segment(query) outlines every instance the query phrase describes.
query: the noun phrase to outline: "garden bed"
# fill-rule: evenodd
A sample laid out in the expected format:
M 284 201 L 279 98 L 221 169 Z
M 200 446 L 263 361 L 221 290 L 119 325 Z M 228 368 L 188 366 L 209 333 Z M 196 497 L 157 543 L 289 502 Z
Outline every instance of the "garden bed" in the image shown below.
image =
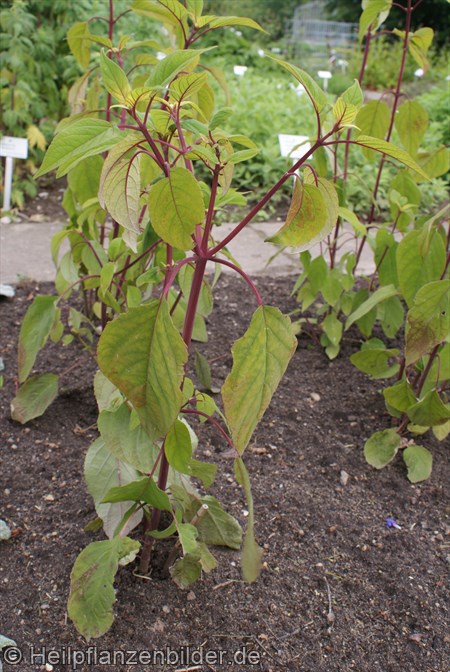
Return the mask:
M 257 540 L 265 549 L 265 567 L 258 581 L 250 585 L 241 583 L 238 552 L 214 550 L 220 566 L 187 591 L 181 591 L 170 581 L 160 579 L 157 568 L 149 578 L 134 576 L 132 565 L 120 570 L 117 579 L 116 619 L 110 631 L 95 643 L 99 651 L 191 648 L 191 658 L 175 664 L 135 665 L 132 658 L 115 665 L 83 664 L 78 670 L 166 670 L 308 672 L 406 672 L 447 672 L 450 667 L 447 581 L 450 557 L 449 450 L 426 435 L 422 441 L 435 455 L 431 479 L 418 485 L 410 485 L 401 459 L 378 473 L 365 463 L 361 446 L 374 431 L 390 426 L 378 381 L 371 382 L 351 365 L 347 355 L 358 348 L 357 341 L 345 340 L 341 356 L 332 362 L 303 335 L 297 351 L 265 417 L 257 429 L 246 454 L 255 503 Z M 46 669 L 29 656 L 45 647 L 69 656 L 70 648 L 87 653 L 88 646 L 65 616 L 70 572 L 79 550 L 103 534 L 83 531 L 96 514 L 83 480 L 83 460 L 87 447 L 96 437 L 96 405 L 90 386 L 95 362 L 73 346 L 49 346 L 37 361 L 40 370 L 62 371 L 81 355 L 80 365 L 65 379 L 63 391 L 44 416 L 23 427 L 9 420 L 9 403 L 15 392 L 15 365 L 18 333 L 22 316 L 39 288 L 34 284 L 21 287 L 14 299 L 0 302 L 0 353 L 6 365 L 5 384 L 0 393 L 2 464 L 0 489 L 3 503 L 1 515 L 12 529 L 12 539 L 0 544 L 1 568 L 0 633 L 15 640 L 24 653 L 24 661 L 14 668 L 26 672 Z M 211 362 L 214 380 L 221 384 L 231 364 L 231 356 L 219 357 L 245 329 L 255 305 L 253 296 L 238 279 L 222 276 L 215 295 L 215 309 L 209 321 L 210 344 L 198 346 Z M 244 497 L 233 477 L 233 462 L 221 438 L 204 424 L 197 428 L 200 451 L 226 475 L 212 490 L 245 527 Z M 288 311 L 295 307 L 288 297 L 293 279 L 257 279 L 264 301 Z M 213 654 L 199 667 L 193 651 L 224 651 L 222 663 L 215 663 Z M 402 529 L 386 528 L 386 517 L 393 517 Z M 73 669 L 64 663 L 52 665 L 55 670 Z M 52 292 L 51 286 L 40 286 L 39 292 Z M 244 649 L 251 658 L 242 665 Z

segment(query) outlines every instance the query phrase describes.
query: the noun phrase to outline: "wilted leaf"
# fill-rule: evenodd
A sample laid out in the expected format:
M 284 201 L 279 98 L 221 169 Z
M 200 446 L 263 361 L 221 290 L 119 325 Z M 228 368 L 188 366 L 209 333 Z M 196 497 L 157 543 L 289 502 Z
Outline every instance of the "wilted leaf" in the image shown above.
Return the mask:
M 365 459 L 369 464 L 377 469 L 381 469 L 391 462 L 399 450 L 400 444 L 400 435 L 393 429 L 388 429 L 374 433 L 366 442 L 364 448 Z
M 11 418 L 23 424 L 34 418 L 41 416 L 58 395 L 58 384 L 59 378 L 57 374 L 46 373 L 34 376 L 28 379 L 19 389 L 11 404 Z
M 431 476 L 433 459 L 431 452 L 422 446 L 416 445 L 410 445 L 403 452 L 403 458 L 408 469 L 408 478 L 413 484 L 427 479 Z

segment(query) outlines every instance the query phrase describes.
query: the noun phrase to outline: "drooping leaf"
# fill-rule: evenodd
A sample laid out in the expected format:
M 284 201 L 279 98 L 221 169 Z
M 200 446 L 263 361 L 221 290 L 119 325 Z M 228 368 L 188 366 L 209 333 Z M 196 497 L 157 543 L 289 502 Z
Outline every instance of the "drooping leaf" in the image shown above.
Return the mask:
M 429 115 L 425 108 L 415 101 L 405 101 L 398 109 L 395 119 L 395 127 L 400 137 L 402 145 L 411 156 L 415 157 L 422 140 L 428 127 Z
M 399 161 L 419 174 L 424 179 L 429 180 L 429 177 L 417 162 L 413 160 L 411 156 L 404 150 L 389 142 L 379 139 L 360 134 L 356 139 L 351 141 L 353 143 L 366 148 L 374 150 Z
M 314 107 L 317 111 L 319 115 L 328 104 L 328 98 L 323 90 L 308 73 L 285 61 L 267 54 L 273 60 L 289 72 L 305 89 L 312 102 Z
M 262 418 L 296 348 L 297 343 L 290 320 L 276 308 L 268 306 L 260 306 L 255 312 L 244 336 L 237 341 L 232 348 L 233 358 L 233 367 L 222 388 L 222 395 L 226 417 L 230 427 L 234 444 L 241 455 L 244 451 L 258 422 Z
M 398 296 L 394 296 L 377 305 L 377 318 L 380 322 L 384 333 L 388 338 L 394 338 L 404 323 L 404 312 L 403 305 Z
M 389 285 L 380 288 L 377 290 L 353 312 L 351 314 L 348 318 L 345 324 L 345 329 L 348 330 L 350 326 L 372 310 L 376 306 L 381 302 L 386 300 L 394 296 L 398 295 L 398 291 L 394 285 Z
M 55 374 L 46 373 L 34 376 L 28 379 L 19 389 L 11 404 L 11 415 L 12 419 L 23 424 L 34 418 L 41 416 L 58 395 L 58 386 L 59 376 Z
M 415 425 L 419 425 L 423 427 L 427 427 L 444 424 L 450 419 L 450 404 L 444 402 L 436 389 L 431 389 L 425 396 L 409 408 L 407 412 L 409 418 Z
M 112 607 L 115 601 L 114 579 L 119 566 L 119 562 L 128 559 L 128 563 L 134 559 L 140 547 L 140 543 L 127 537 L 116 537 L 111 540 L 92 542 L 78 555 L 71 573 L 71 581 L 68 605 L 68 614 L 78 630 L 87 640 L 103 635 L 112 625 L 114 618 Z
M 130 309 L 108 325 L 101 336 L 98 348 L 98 360 L 100 369 L 126 396 L 134 406 L 148 435 L 152 441 L 163 437 L 175 421 L 183 401 L 181 386 L 187 354 L 186 346 L 171 320 L 166 301 L 151 300 L 148 304 Z
M 108 490 L 101 503 L 115 503 L 132 501 L 145 503 L 160 510 L 171 511 L 172 509 L 169 498 L 166 493 L 159 488 L 152 477 L 145 477 L 138 480 L 119 486 L 115 486 Z
M 413 484 L 427 479 L 431 476 L 433 458 L 431 452 L 422 446 L 416 445 L 414 444 L 407 447 L 403 452 L 403 458 L 408 470 L 408 478 Z
M 78 22 L 71 26 L 67 33 L 67 40 L 70 50 L 79 64 L 83 69 L 87 69 L 90 61 L 90 51 L 91 45 L 89 28 L 87 21 Z
M 104 530 L 109 539 L 114 536 L 117 526 L 122 520 L 133 503 L 131 500 L 113 504 L 109 503 L 102 503 L 104 498 L 111 488 L 127 484 L 138 479 L 140 474 L 135 468 L 118 459 L 109 450 L 101 437 L 92 443 L 86 455 L 84 467 L 84 473 L 88 491 L 93 498 L 97 514 L 103 521 Z M 142 518 L 142 511 L 138 511 L 127 521 L 126 526 L 120 533 L 125 534 L 138 525 Z
M 36 296 L 29 307 L 23 320 L 19 334 L 18 355 L 19 383 L 23 383 L 27 378 L 32 369 L 39 351 L 45 344 L 51 332 L 57 313 L 57 309 L 55 305 L 57 296 Z
M 100 55 L 100 63 L 103 83 L 107 91 L 117 100 L 124 105 L 131 90 L 131 88 L 126 75 L 123 69 L 102 51 Z
M 364 448 L 365 459 L 369 464 L 377 469 L 381 469 L 390 463 L 397 453 L 400 447 L 400 435 L 393 429 L 388 429 L 374 433 L 366 442 Z
M 136 427 L 131 427 L 131 414 L 126 404 L 122 404 L 118 410 L 109 411 L 104 409 L 100 414 L 98 420 L 98 427 L 106 446 L 116 458 L 127 463 L 143 473 L 149 473 L 156 459 L 159 449 L 150 439 L 139 423 Z
M 322 191 L 316 186 L 295 181 L 292 200 L 284 226 L 274 235 L 265 240 L 279 245 L 296 247 L 299 251 L 307 249 L 329 234 L 329 220 L 327 208 Z
M 237 520 L 225 511 L 218 500 L 214 497 L 208 495 L 201 498 L 201 500 L 195 499 L 186 513 L 188 520 L 192 520 L 202 505 L 205 504 L 209 507 L 199 520 L 196 525 L 198 532 L 198 539 L 205 544 L 223 546 L 235 549 L 239 549 L 242 542 L 242 530 Z
M 118 410 L 123 403 L 123 399 L 122 395 L 115 385 L 114 386 L 99 369 L 94 376 L 94 391 L 98 407 L 100 413 L 105 410 L 111 411 Z
M 179 167 L 171 170 L 169 177 L 161 179 L 150 189 L 149 202 L 149 212 L 153 228 L 164 241 L 178 249 L 187 250 L 192 248 L 193 244 L 191 237 L 197 224 L 203 223 L 205 212 L 205 208 L 201 189 L 196 179 L 187 169 Z
M 262 563 L 263 549 L 257 544 L 254 534 L 254 509 L 249 476 L 244 461 L 240 458 L 235 460 L 235 476 L 238 483 L 243 487 L 246 498 L 248 511 L 247 528 L 242 551 L 242 568 L 244 580 L 249 583 L 255 581 L 258 577 L 262 567 Z
M 109 122 L 94 118 L 82 118 L 69 125 L 59 132 L 53 140 L 48 149 L 41 166 L 34 177 L 39 177 L 53 170 L 57 170 L 57 177 L 62 177 L 83 160 L 90 156 L 96 155 L 108 150 L 118 142 L 123 137 L 121 131 L 111 126 Z
M 406 341 L 405 355 L 406 359 L 406 365 L 412 364 L 425 354 L 431 352 L 434 346 L 449 338 L 450 332 L 450 280 L 439 280 L 425 285 L 418 290 L 411 308 L 408 313 L 405 333 Z

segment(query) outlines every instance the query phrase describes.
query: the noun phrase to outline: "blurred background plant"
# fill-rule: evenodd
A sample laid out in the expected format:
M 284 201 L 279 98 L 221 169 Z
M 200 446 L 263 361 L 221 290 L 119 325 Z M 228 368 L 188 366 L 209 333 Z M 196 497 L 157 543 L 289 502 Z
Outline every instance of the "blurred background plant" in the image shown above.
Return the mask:
M 28 138 L 30 146 L 29 161 L 16 163 L 12 199 L 13 205 L 22 208 L 26 199 L 37 195 L 38 187 L 32 177 L 58 122 L 68 114 L 68 92 L 82 71 L 70 53 L 66 37 L 68 25 L 95 15 L 104 15 L 108 8 L 107 0 L 79 0 L 75 3 L 65 0 L 0 0 L 1 82 L 0 100 L 3 113 L 0 128 L 2 134 Z M 307 100 L 295 92 L 288 76 L 269 59 L 262 57 L 263 51 L 286 52 L 290 28 L 296 7 L 306 3 L 296 0 L 204 0 L 204 13 L 244 15 L 257 20 L 268 32 L 259 34 L 257 39 L 245 29 L 224 29 L 219 42 L 212 33 L 203 37 L 203 45 L 216 47 L 207 54 L 206 63 L 230 73 L 236 64 L 249 68 L 243 77 L 228 78 L 228 97 L 217 84 L 216 93 L 221 105 L 233 100 L 234 112 L 229 121 L 230 130 L 247 134 L 262 148 L 260 153 L 250 164 L 244 163 L 236 165 L 235 175 L 239 189 L 249 193 L 249 201 L 256 200 L 264 188 L 287 162 L 280 155 L 277 133 L 310 134 Z M 449 19 L 446 0 L 428 0 L 417 8 L 417 19 L 436 29 L 434 52 L 430 54 L 432 66 L 426 76 L 419 78 L 414 74 L 418 67 L 412 59 L 408 60 L 405 76 L 406 87 L 428 111 L 430 118 L 427 140 L 431 146 L 449 143 L 448 114 L 448 53 Z M 373 44 L 365 76 L 366 89 L 384 90 L 394 87 L 398 56 L 401 46 L 400 39 L 381 35 Z M 332 70 L 333 75 L 327 87 L 330 94 L 339 95 L 350 86 L 360 71 L 362 52 L 356 43 L 339 50 L 331 63 L 329 47 L 325 45 L 320 68 Z M 135 13 L 126 13 L 117 24 L 117 35 L 128 34 L 137 39 L 160 38 L 158 24 L 143 23 Z M 357 22 L 360 12 L 361 0 L 329 0 L 323 3 L 324 18 Z M 375 168 L 356 152 L 351 171 L 360 176 L 349 195 L 357 210 L 364 207 L 366 178 Z M 317 46 L 306 41 L 300 45 L 297 63 L 317 79 Z M 289 192 L 287 186 L 260 216 L 266 218 L 288 204 Z M 445 185 L 439 182 L 424 196 L 429 204 L 441 200 Z M 89 32 L 101 34 L 101 21 L 95 20 L 89 22 Z M 51 178 L 44 177 L 40 187 L 48 188 Z M 125 0 L 118 0 L 119 12 L 126 9 Z M 397 18 L 393 9 L 391 27 Z M 388 171 L 385 180 L 389 184 Z

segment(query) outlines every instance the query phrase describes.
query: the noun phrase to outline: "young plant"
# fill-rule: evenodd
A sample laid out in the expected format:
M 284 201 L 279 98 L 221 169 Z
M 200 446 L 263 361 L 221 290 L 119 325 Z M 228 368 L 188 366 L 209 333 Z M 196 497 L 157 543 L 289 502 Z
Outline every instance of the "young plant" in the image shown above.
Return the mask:
M 429 67 L 427 55 L 434 33 L 428 27 L 413 31 L 411 27 L 416 5 L 406 0 L 402 5 L 405 17 L 405 29 L 389 31 L 401 41 L 402 46 L 395 90 L 359 106 L 350 122 L 352 126 L 334 147 L 331 155 L 317 154 L 315 168 L 320 175 L 331 177 L 339 193 L 340 204 L 339 213 L 322 254 L 314 258 L 306 251 L 300 255 L 303 270 L 294 287 L 303 312 L 314 305 L 314 318 L 301 318 L 299 325 L 309 330 L 314 323 L 319 325 L 321 343 L 330 360 L 338 355 L 344 332 L 355 325 L 366 340 L 350 360 L 361 370 L 376 379 L 398 376 L 398 383 L 383 392 L 388 410 L 398 420 L 397 428 L 378 432 L 366 443 L 365 454 L 370 464 L 379 468 L 389 462 L 401 447 L 407 447 L 403 454 L 408 467 L 408 477 L 413 481 L 426 479 L 431 473 L 431 452 L 402 438 L 406 430 L 415 434 L 425 432 L 430 426 L 439 439 L 445 438 L 450 430 L 447 391 L 450 374 L 446 365 L 448 358 L 448 283 L 449 247 L 448 207 L 431 216 L 419 212 L 422 199 L 421 183 L 429 188 L 430 180 L 446 173 L 449 167 L 448 150 L 443 146 L 421 149 L 429 124 L 428 113 L 421 105 L 403 93 L 402 85 L 409 56 L 426 72 Z M 393 5 L 389 0 L 384 3 L 370 0 L 364 3 L 360 23 L 360 40 L 366 44 L 358 83 L 363 83 L 374 40 L 388 31 L 379 30 Z M 362 211 L 357 202 L 352 210 L 350 199 L 356 178 L 361 185 L 357 190 L 368 190 L 355 170 L 374 176 L 368 210 Z M 389 340 L 395 338 L 405 329 L 405 349 L 388 347 L 379 337 L 372 336 L 376 325 Z M 360 270 L 361 260 L 369 245 L 375 269 L 367 278 Z M 406 167 L 396 173 L 393 165 L 386 163 L 391 157 L 401 159 Z M 391 138 L 395 138 L 404 148 L 392 151 Z M 378 138 L 370 147 L 363 137 L 367 134 Z M 364 158 L 352 156 L 355 145 L 360 147 Z M 422 168 L 422 174 L 407 160 L 407 156 Z M 383 153 L 377 167 L 375 149 Z M 344 243 L 349 251 L 338 254 Z

